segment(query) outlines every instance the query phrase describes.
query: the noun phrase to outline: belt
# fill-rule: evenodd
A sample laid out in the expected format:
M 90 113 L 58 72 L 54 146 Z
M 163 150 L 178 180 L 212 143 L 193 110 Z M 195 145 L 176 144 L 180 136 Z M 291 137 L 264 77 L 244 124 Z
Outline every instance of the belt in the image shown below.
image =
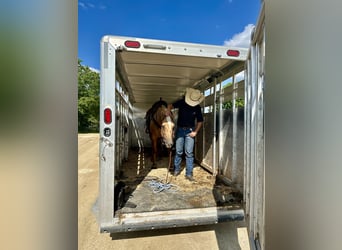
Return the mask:
M 181 127 L 177 127 L 184 130 L 191 129 L 194 127 L 183 127 L 179 126 Z

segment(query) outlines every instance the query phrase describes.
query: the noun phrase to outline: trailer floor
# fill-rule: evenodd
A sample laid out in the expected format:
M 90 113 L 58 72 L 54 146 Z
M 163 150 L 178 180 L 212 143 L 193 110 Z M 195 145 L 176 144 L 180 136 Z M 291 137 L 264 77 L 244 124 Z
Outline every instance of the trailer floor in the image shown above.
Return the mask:
M 172 176 L 170 171 L 168 174 L 168 156 L 161 157 L 157 163 L 157 169 L 151 169 L 151 164 L 149 150 L 139 152 L 138 150 L 131 150 L 127 161 L 123 163 L 121 177 L 117 181 L 122 181 L 125 185 L 125 196 L 124 205 L 118 210 L 122 213 L 128 213 L 175 210 L 180 209 L 203 208 L 207 207 L 228 206 L 233 209 L 241 207 L 242 195 L 239 191 L 215 178 L 207 171 L 197 164 L 194 165 L 193 175 L 196 182 L 191 182 L 185 178 L 185 161 L 183 160 L 181 168 L 181 173 L 176 177 Z M 159 190 L 152 185 L 156 183 L 165 184 L 167 183 L 171 185 L 170 189 Z

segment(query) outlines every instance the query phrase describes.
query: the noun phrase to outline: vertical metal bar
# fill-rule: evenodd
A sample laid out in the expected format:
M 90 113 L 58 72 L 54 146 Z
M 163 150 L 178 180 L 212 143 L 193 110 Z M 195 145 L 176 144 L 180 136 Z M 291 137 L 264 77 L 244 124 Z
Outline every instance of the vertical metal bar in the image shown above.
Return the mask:
M 223 166 L 223 107 L 222 109 L 223 101 L 223 93 L 222 82 L 220 78 L 219 82 L 220 86 L 219 91 L 220 91 L 219 98 L 219 138 L 218 147 L 219 147 L 218 154 L 218 162 L 219 162 L 218 166 L 219 174 L 222 174 Z
M 216 157 L 216 132 L 217 134 L 216 127 L 216 103 L 217 93 L 216 89 L 217 83 L 217 78 L 215 78 L 214 83 L 214 94 L 213 111 L 213 131 L 212 148 L 213 168 L 213 176 L 216 176 L 218 172 L 217 170 Z
M 247 154 L 247 114 L 248 110 L 247 101 L 247 94 L 248 72 L 248 57 L 245 63 L 244 82 L 244 165 L 243 172 L 244 170 L 243 187 L 244 187 L 243 192 L 243 199 L 245 203 L 247 199 Z
M 255 237 L 255 205 L 256 207 L 255 198 L 255 178 L 256 174 L 255 169 L 255 110 L 255 73 L 255 45 L 251 44 L 250 53 L 248 62 L 248 66 L 247 93 L 248 94 L 247 101 L 248 99 L 247 107 L 248 111 L 247 120 L 248 127 L 247 128 L 247 155 L 246 159 L 247 177 L 247 184 L 248 186 L 246 202 L 246 209 L 248 216 L 248 228 L 250 237 L 254 239 Z
M 117 98 L 116 107 L 117 113 L 114 119 L 116 119 L 117 126 L 116 135 L 117 140 L 116 143 L 117 149 L 115 153 L 117 157 L 116 166 L 117 173 L 119 173 L 118 170 L 120 169 L 121 161 L 121 152 L 120 148 L 121 140 L 120 131 L 121 133 L 120 115 L 121 111 L 120 106 L 121 108 L 120 101 L 121 103 L 120 96 L 118 90 L 120 88 L 120 84 L 121 83 L 117 82 L 117 87 L 116 92 Z
M 264 171 L 263 178 L 263 188 L 262 193 L 263 191 L 262 200 L 262 218 L 260 222 L 260 223 L 262 230 L 259 235 L 260 235 L 260 239 L 261 249 L 264 249 L 265 245 L 265 107 L 264 98 L 263 100 L 263 110 L 262 108 L 263 116 L 263 129 L 262 127 L 263 133 L 263 146 L 262 144 L 263 150 L 263 163 L 262 161 Z M 264 93 L 265 80 L 264 75 L 265 77 L 265 39 L 266 37 L 265 32 L 265 28 L 263 25 L 263 33 L 262 42 L 263 52 L 262 71 L 263 75 L 262 80 L 262 90 Z
M 254 122 L 255 130 L 255 164 L 254 162 L 255 173 L 254 177 L 255 181 L 255 194 L 254 201 L 255 199 L 254 206 L 254 235 L 256 238 L 256 236 L 258 232 L 258 224 L 259 216 L 258 212 L 260 204 L 259 195 L 260 192 L 259 187 L 259 183 L 261 179 L 259 175 L 259 126 L 260 122 L 259 111 L 259 61 L 259 50 L 258 43 L 256 43 L 255 48 L 255 63 L 256 67 L 255 72 L 255 124 Z
M 232 181 L 235 183 L 237 179 L 237 109 L 236 105 L 237 89 L 237 85 L 235 76 L 234 74 L 232 79 L 233 85 L 233 103 L 232 107 L 233 119 L 233 126 L 232 131 L 233 129 L 232 148 Z
M 202 131 L 202 154 L 200 159 L 203 161 L 204 157 L 205 157 L 204 152 L 205 152 L 205 148 L 206 144 L 205 145 L 206 140 L 205 142 L 206 126 L 206 121 L 204 120 Z M 207 118 L 207 114 L 204 114 L 205 109 L 206 105 L 206 99 L 205 97 L 203 104 L 204 108 L 203 110 L 203 114 L 205 118 L 203 119 L 206 119 Z
M 124 154 L 123 148 L 124 144 L 123 135 L 123 104 L 123 100 L 121 95 L 120 96 L 120 115 L 119 119 L 120 125 L 119 123 L 120 139 L 120 170 L 121 168 L 121 167 L 123 159 L 123 152 Z M 122 88 L 121 86 L 120 93 L 121 94 Z
M 124 157 L 126 161 L 128 158 L 128 151 L 129 147 L 128 143 L 129 141 L 128 132 L 129 120 L 128 108 L 128 104 L 126 102 L 125 107 L 125 126 L 124 130 L 125 134 L 125 152 Z
M 243 198 L 246 203 L 246 208 L 248 203 L 246 202 L 247 200 L 248 190 L 248 186 L 247 169 L 248 171 L 247 164 L 247 152 L 248 146 L 247 142 L 248 136 L 248 78 L 249 80 L 248 75 L 249 70 L 248 69 L 248 64 L 249 60 L 247 57 L 247 60 L 245 64 L 244 83 L 244 180 L 243 178 L 244 186 L 244 193 Z
M 120 142 L 119 131 L 119 126 L 117 118 L 117 116 L 119 113 L 119 97 L 117 92 L 116 89 L 119 84 L 120 83 L 116 82 L 115 95 L 116 98 L 115 103 L 115 112 L 113 116 L 113 121 L 114 119 L 116 124 L 115 131 L 115 139 L 116 137 L 115 146 L 115 173 L 116 175 L 119 171 L 120 164 L 120 151 L 119 146 Z
M 255 188 L 256 182 L 255 184 L 256 179 L 255 178 L 257 174 L 255 170 L 256 147 L 255 144 L 256 140 L 255 139 L 255 108 L 256 102 L 255 104 L 256 88 L 255 90 L 256 83 L 255 74 L 256 76 L 255 50 L 255 46 L 253 43 L 250 49 L 251 54 L 250 75 L 250 88 L 251 86 L 250 93 L 251 93 L 250 100 L 250 107 L 251 111 L 250 118 L 250 166 L 249 164 L 250 170 L 250 189 L 249 204 L 250 202 L 249 209 L 249 229 L 250 233 L 253 238 L 255 237 L 255 213 L 256 199 L 255 201 L 256 192 Z
M 250 190 L 251 186 L 250 179 L 250 165 L 251 143 L 251 118 L 250 120 L 251 114 L 251 100 L 250 102 L 251 96 L 251 63 L 250 56 L 246 64 L 245 81 L 245 136 L 245 157 L 244 164 L 245 178 L 244 182 L 245 190 L 246 210 L 249 215 L 250 205 Z
M 258 199 L 257 214 L 256 233 L 258 233 L 260 242 L 262 245 L 264 242 L 264 180 L 264 119 L 264 101 L 263 96 L 264 74 L 264 40 L 262 36 L 261 39 L 257 41 L 256 47 L 257 61 L 258 66 L 257 73 L 257 102 L 258 102 L 257 115 L 258 119 L 257 120 L 257 158 L 256 165 L 258 174 L 257 175 L 257 201 Z

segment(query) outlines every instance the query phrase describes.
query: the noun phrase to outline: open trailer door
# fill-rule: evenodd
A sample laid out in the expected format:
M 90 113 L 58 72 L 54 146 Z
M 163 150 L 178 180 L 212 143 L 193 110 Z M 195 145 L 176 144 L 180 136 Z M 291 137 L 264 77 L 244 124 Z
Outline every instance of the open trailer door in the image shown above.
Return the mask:
M 219 184 L 215 182 L 218 175 L 229 177 L 222 169 L 223 159 L 226 154 L 224 144 L 217 139 L 220 133 L 216 125 L 220 123 L 216 116 L 222 116 L 221 108 L 215 109 L 221 106 L 220 90 L 214 91 L 206 97 L 203 110 L 207 108 L 213 111 L 206 119 L 204 131 L 212 135 L 206 147 L 216 149 L 211 151 L 214 158 L 214 162 L 207 161 L 207 175 L 214 178 L 204 178 L 194 190 L 203 190 L 211 200 L 204 200 L 204 192 L 200 195 L 194 192 L 191 198 L 184 197 L 192 192 L 181 192 L 164 195 L 164 202 L 159 202 L 161 195 L 155 195 L 148 187 L 146 183 L 152 172 L 148 165 L 148 159 L 144 150 L 135 151 L 136 171 L 127 172 L 129 160 L 125 162 L 121 156 L 126 155 L 122 149 L 146 146 L 149 142 L 144 136 L 144 116 L 147 109 L 161 97 L 171 103 L 181 97 L 187 87 L 196 88 L 203 92 L 244 70 L 248 50 L 243 48 L 186 43 L 136 38 L 112 36 L 104 36 L 101 42 L 100 118 L 100 145 L 99 149 L 100 165 L 99 219 L 101 232 L 118 232 L 209 224 L 244 219 L 244 210 L 241 202 L 236 202 L 234 194 L 228 193 L 235 188 L 225 181 L 230 178 L 223 178 Z M 234 180 L 233 185 L 243 187 L 243 178 Z M 205 136 L 197 139 L 196 147 L 201 148 Z M 238 93 L 238 83 L 234 80 L 234 93 Z M 210 189 L 204 187 L 202 182 L 210 182 Z M 198 170 L 206 166 L 200 159 Z M 184 201 L 179 206 L 175 201 Z M 123 138 L 129 134 L 130 139 Z M 222 200 L 222 193 L 226 198 Z M 123 189 L 124 185 L 129 188 Z
M 265 249 L 265 186 L 264 137 L 265 133 L 264 122 L 264 98 L 265 74 L 265 12 L 263 4 L 257 25 L 252 34 L 251 45 L 246 66 L 245 89 L 245 151 L 245 156 L 244 160 L 245 170 L 245 186 L 244 197 L 246 205 L 246 218 L 252 249 Z

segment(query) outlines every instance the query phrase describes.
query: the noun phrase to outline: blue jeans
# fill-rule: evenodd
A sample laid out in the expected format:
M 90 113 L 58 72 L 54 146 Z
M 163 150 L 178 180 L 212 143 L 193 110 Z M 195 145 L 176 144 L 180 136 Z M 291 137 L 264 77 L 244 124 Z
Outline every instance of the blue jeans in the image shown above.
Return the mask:
M 193 172 L 193 167 L 194 157 L 193 153 L 194 143 L 194 138 L 193 138 L 187 135 L 193 130 L 189 128 L 190 129 L 177 128 L 176 133 L 176 153 L 174 161 L 174 171 L 176 172 L 180 172 L 180 167 L 182 159 L 183 152 L 183 148 L 185 150 L 186 166 L 186 176 L 192 176 Z

